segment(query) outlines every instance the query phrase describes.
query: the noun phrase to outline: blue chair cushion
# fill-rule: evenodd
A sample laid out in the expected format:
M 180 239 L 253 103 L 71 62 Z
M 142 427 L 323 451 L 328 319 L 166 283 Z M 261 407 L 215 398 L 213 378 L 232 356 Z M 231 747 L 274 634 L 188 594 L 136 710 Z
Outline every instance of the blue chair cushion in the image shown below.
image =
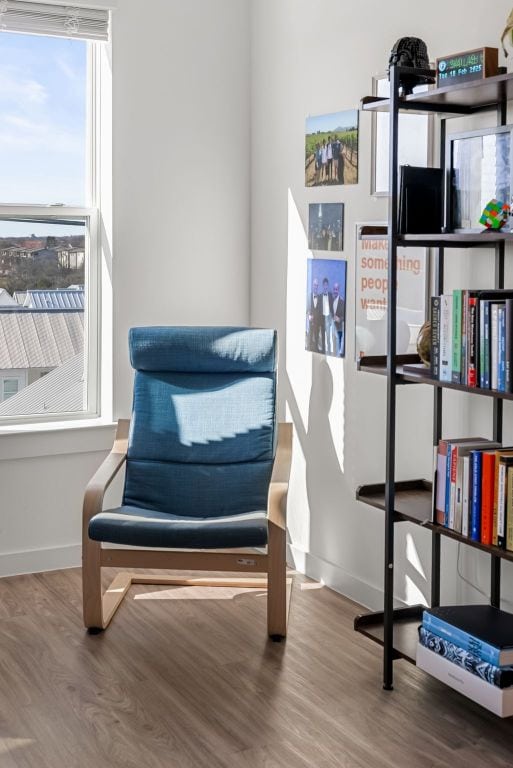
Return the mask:
M 139 371 L 170 371 L 186 373 L 274 373 L 276 369 L 276 331 L 271 329 L 252 329 L 237 327 L 157 327 L 133 327 L 129 333 L 130 360 L 133 368 Z
M 275 435 L 275 383 L 273 374 L 200 374 L 165 372 L 137 372 L 135 376 L 133 410 L 128 455 L 128 460 L 165 461 L 214 464 L 268 460 L 273 459 Z
M 183 549 L 214 549 L 264 546 L 267 542 L 267 526 L 266 513 L 262 510 L 227 516 L 207 517 L 189 517 L 154 511 L 131 506 L 122 506 L 117 508 L 101 512 L 92 518 L 89 524 L 89 537 L 94 540 L 105 542 L 142 547 L 155 547 Z
M 127 464 L 124 493 L 122 505 L 147 509 L 175 515 L 201 518 L 240 514 L 267 508 L 267 497 L 273 461 L 224 464 L 219 465 L 163 462 L 140 460 L 129 460 Z

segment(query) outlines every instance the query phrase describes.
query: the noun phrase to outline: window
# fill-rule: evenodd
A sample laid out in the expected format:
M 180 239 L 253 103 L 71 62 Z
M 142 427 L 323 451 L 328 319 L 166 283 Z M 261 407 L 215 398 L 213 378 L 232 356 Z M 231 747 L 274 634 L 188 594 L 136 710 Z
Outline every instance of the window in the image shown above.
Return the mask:
M 99 413 L 98 379 L 99 341 L 99 315 L 98 170 L 96 139 L 98 135 L 97 80 L 100 39 L 106 39 L 108 12 L 12 1 L 4 12 L 0 3 L 0 247 L 0 422 L 42 420 L 94 416 Z

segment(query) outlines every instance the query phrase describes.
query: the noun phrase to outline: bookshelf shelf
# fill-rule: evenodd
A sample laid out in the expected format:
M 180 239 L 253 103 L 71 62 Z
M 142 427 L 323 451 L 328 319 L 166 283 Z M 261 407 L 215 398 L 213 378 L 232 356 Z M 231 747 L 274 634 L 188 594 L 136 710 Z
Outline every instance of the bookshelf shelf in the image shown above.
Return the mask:
M 482 80 L 461 83 L 457 86 L 447 86 L 440 88 L 434 88 L 425 92 L 413 94 L 398 100 L 398 110 L 421 113 L 432 112 L 445 116 L 461 116 L 489 110 L 495 110 L 500 102 L 513 99 L 513 74 L 502 74 L 494 77 L 489 77 Z M 375 111 L 386 112 L 390 111 L 390 99 L 379 98 L 370 96 L 362 99 L 361 105 L 362 111 Z
M 503 400 L 513 400 L 513 393 L 467 386 L 450 382 L 441 381 L 432 377 L 428 368 L 421 368 L 417 371 L 407 370 L 404 366 L 413 365 L 421 365 L 418 355 L 404 355 L 396 358 L 396 375 L 399 384 L 425 384 L 442 389 L 451 389 L 476 395 Z M 364 372 L 383 376 L 387 376 L 387 356 L 363 357 L 358 364 L 358 370 Z
M 422 619 L 423 606 L 420 605 L 393 610 L 393 655 L 395 659 L 404 659 L 415 665 L 416 651 L 418 640 L 418 627 Z M 361 614 L 354 619 L 354 630 L 382 646 L 384 645 L 384 616 L 383 612 Z
M 454 540 L 502 559 L 513 561 L 513 552 L 494 546 L 489 546 L 470 539 L 453 530 L 432 522 L 432 485 L 428 480 L 396 481 L 395 488 L 394 522 L 409 522 L 422 527 L 430 531 Z M 385 511 L 385 483 L 362 485 L 357 489 L 356 499 L 379 510 Z

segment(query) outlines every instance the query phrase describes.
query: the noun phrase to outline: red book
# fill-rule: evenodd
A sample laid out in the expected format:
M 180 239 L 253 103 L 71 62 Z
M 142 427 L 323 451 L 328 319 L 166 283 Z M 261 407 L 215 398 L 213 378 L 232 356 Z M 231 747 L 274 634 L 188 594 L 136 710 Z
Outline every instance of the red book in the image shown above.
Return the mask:
M 482 495 L 481 502 L 481 543 L 488 545 L 492 545 L 493 527 L 494 495 L 495 489 L 495 465 L 496 459 L 495 452 L 482 452 L 482 484 L 481 491 Z

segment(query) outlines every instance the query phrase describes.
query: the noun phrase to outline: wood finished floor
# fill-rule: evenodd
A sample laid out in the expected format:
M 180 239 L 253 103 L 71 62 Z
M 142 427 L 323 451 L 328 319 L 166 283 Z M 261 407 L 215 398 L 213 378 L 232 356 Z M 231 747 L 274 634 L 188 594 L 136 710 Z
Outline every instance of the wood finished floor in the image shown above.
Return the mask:
M 221 589 L 133 586 L 106 634 L 88 637 L 81 624 L 80 569 L 0 580 L 0 768 L 270 768 L 492 768 L 513 765 L 513 721 L 501 721 L 405 662 L 396 662 L 396 690 L 391 694 L 381 690 L 381 653 L 376 645 L 351 630 L 357 606 L 329 590 L 295 576 L 288 642 L 281 645 L 265 641 L 265 597 L 262 592 Z

